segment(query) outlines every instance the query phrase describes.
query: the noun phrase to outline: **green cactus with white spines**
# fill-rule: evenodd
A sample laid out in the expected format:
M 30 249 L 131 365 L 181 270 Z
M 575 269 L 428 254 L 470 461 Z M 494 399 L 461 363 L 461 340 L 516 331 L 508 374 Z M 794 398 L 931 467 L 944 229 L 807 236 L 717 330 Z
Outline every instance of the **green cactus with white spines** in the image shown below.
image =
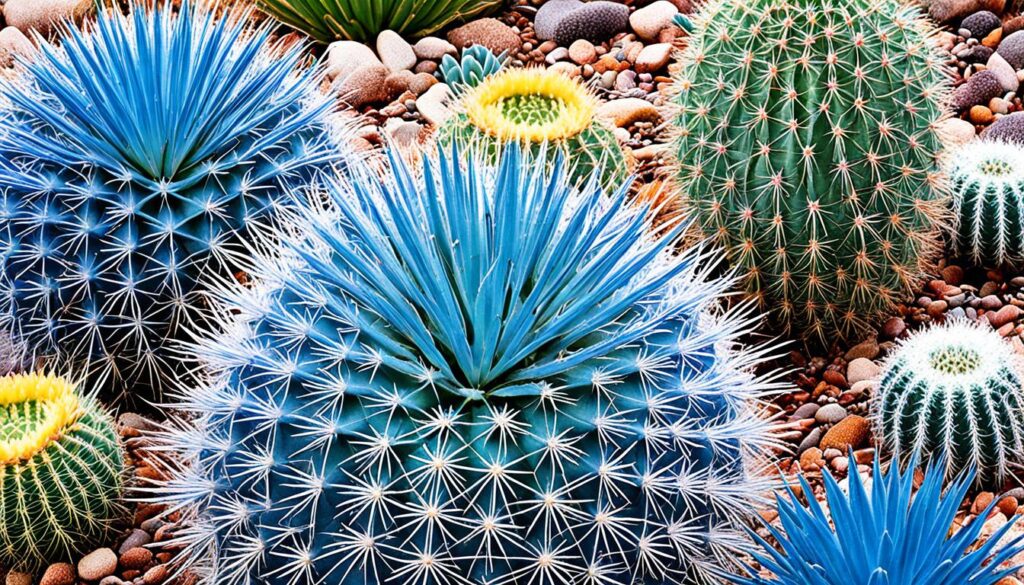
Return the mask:
M 999 485 L 1012 474 L 1012 469 L 1024 456 L 1024 371 L 1021 358 L 1008 343 L 990 328 L 965 321 L 953 321 L 917 333 L 902 342 L 885 363 L 872 407 L 876 433 L 895 456 L 906 461 L 915 454 L 943 463 L 950 478 L 968 469 L 977 469 L 977 482 Z
M 80 394 L 74 384 L 62 377 L 44 374 L 15 374 L 0 378 L 0 566 L 32 571 L 49 562 L 65 561 L 97 544 L 123 516 L 122 497 L 124 457 L 113 419 L 94 399 Z
M 949 171 L 952 206 L 956 227 L 950 244 L 954 253 L 978 265 L 1000 267 L 1005 266 L 1018 268 L 1024 266 L 1024 149 L 1017 145 L 1001 141 L 979 140 L 968 143 L 951 157 Z
M 937 161 L 942 145 L 935 126 L 946 114 L 949 78 L 934 42 L 935 31 L 918 10 L 893 0 L 714 0 L 702 7 L 677 80 L 679 114 L 676 144 L 681 187 L 703 232 L 724 245 L 749 294 L 766 307 L 776 308 L 780 324 L 809 339 L 848 336 L 859 331 L 907 293 L 940 248 L 938 234 L 943 212 L 940 196 L 942 182 Z

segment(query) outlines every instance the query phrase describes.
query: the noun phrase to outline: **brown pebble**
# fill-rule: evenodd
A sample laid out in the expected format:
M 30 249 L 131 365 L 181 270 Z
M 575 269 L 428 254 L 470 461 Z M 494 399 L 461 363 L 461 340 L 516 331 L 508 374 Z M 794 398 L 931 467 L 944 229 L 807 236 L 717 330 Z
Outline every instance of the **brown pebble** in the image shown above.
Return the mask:
M 994 498 L 994 493 L 985 491 L 978 494 L 975 498 L 970 512 L 975 515 L 979 515 L 985 511 L 987 507 L 991 504 Z
M 1009 518 L 1015 516 L 1018 505 L 1018 501 L 1016 497 L 1012 496 L 1006 496 L 1001 499 L 997 505 L 999 511 Z
M 31 574 L 14 571 L 10 571 L 6 576 L 5 581 L 5 585 L 33 585 L 33 577 Z
M 950 285 L 955 286 L 960 286 L 963 282 L 964 270 L 960 267 L 955 265 L 951 265 L 944 268 L 941 273 L 944 281 Z
M 981 125 L 989 124 L 994 121 L 995 117 L 992 111 L 986 106 L 980 105 L 976 105 L 971 107 L 969 114 L 971 122 Z
M 935 301 L 929 304 L 927 310 L 928 315 L 934 319 L 937 319 L 942 316 L 948 307 L 948 302 L 941 300 Z
M 981 41 L 981 45 L 991 48 L 996 48 L 999 44 L 1002 38 L 1003 33 L 1002 28 L 996 28 L 987 35 Z
M 997 329 L 1017 319 L 1020 315 L 1021 309 L 1013 305 L 1005 305 L 997 311 L 987 313 L 986 316 L 992 327 Z
M 805 472 L 811 472 L 820 470 L 825 465 L 825 461 L 822 455 L 822 451 L 816 447 L 813 447 L 803 452 L 800 458 L 800 467 Z
M 77 577 L 75 569 L 71 564 L 65 563 L 56 563 L 47 568 L 40 581 L 40 585 L 74 585 L 76 581 Z
M 870 424 L 868 420 L 858 415 L 850 415 L 831 428 L 824 436 L 819 445 L 822 450 L 837 449 L 845 453 L 851 448 L 856 448 L 865 442 L 870 432 Z
M 153 553 L 149 549 L 142 547 L 135 547 L 122 554 L 119 561 L 121 566 L 126 569 L 143 569 L 153 560 Z
M 161 564 L 154 567 L 145 572 L 142 578 L 145 585 L 156 585 L 161 583 L 168 578 L 169 572 L 166 565 Z

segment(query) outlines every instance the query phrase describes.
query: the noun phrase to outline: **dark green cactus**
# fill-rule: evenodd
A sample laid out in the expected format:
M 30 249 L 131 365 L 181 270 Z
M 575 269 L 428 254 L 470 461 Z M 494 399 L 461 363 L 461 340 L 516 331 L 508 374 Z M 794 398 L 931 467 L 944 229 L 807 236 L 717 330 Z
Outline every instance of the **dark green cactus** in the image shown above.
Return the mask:
M 113 419 L 94 399 L 82 396 L 71 382 L 61 377 L 39 374 L 17 374 L 0 378 L 0 567 L 33 570 L 48 562 L 65 561 L 97 544 L 123 515 L 121 503 L 124 459 Z
M 894 0 L 712 0 L 700 11 L 678 80 L 679 130 L 676 143 L 682 188 L 703 232 L 723 243 L 748 292 L 764 307 L 775 309 L 781 324 L 810 339 L 852 335 L 905 296 L 939 248 L 938 226 L 944 210 L 937 193 L 942 184 L 936 161 L 942 146 L 934 124 L 944 117 L 949 80 L 933 40 L 935 31 L 918 10 Z
M 919 333 L 902 342 L 885 364 L 873 407 L 877 434 L 898 458 L 905 460 L 917 455 L 943 463 L 950 478 L 968 469 L 976 469 L 978 482 L 999 485 L 1014 473 L 1012 469 L 1021 463 L 1024 452 L 1024 371 L 1021 358 L 1008 343 L 989 327 L 958 321 L 934 327 Z

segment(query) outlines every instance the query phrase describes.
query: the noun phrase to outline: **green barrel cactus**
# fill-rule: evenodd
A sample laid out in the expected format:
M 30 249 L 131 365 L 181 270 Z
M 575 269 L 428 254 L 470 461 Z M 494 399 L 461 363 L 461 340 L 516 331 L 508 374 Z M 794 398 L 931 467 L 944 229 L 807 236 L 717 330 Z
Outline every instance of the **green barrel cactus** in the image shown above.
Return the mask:
M 1012 467 L 1021 462 L 1024 451 L 1024 372 L 1021 358 L 995 331 L 966 321 L 954 321 L 927 329 L 904 340 L 885 363 L 878 390 L 872 405 L 877 434 L 893 454 L 904 461 L 915 455 L 944 463 L 948 478 L 972 468 L 977 470 L 977 482 L 999 486 L 1012 474 Z
M 939 233 L 945 210 L 940 195 L 942 183 L 937 161 L 942 146 L 935 124 L 945 116 L 950 79 L 934 42 L 934 30 L 918 9 L 893 0 L 712 0 L 701 9 L 677 79 L 679 180 L 686 199 L 703 232 L 724 246 L 748 293 L 764 307 L 774 308 L 779 324 L 810 340 L 849 336 L 862 330 L 906 294 L 941 247 Z
M 1024 268 L 1024 149 L 1017 145 L 1001 141 L 979 140 L 968 143 L 951 157 L 949 171 L 954 219 L 957 225 L 950 243 L 954 253 L 980 266 Z
M 348 40 L 365 41 L 374 39 L 383 30 L 393 30 L 407 36 L 422 36 L 430 34 L 455 21 L 465 20 L 501 6 L 505 0 L 257 0 L 257 5 L 264 11 L 282 23 L 305 33 L 319 42 L 328 43 L 338 40 Z
M 536 153 L 545 146 L 559 150 L 565 154 L 574 181 L 585 180 L 601 170 L 600 183 L 607 187 L 615 187 L 625 179 L 629 163 L 612 130 L 595 117 L 599 103 L 598 98 L 578 81 L 557 72 L 538 68 L 513 68 L 489 76 L 462 96 L 457 113 L 439 130 L 441 143 L 455 141 L 489 151 L 495 161 L 505 145 L 514 141 Z
M 123 516 L 122 497 L 124 457 L 112 417 L 92 398 L 81 395 L 74 384 L 62 377 L 43 374 L 16 374 L 0 378 L 0 567 L 33 570 L 48 562 L 65 561 L 97 544 Z

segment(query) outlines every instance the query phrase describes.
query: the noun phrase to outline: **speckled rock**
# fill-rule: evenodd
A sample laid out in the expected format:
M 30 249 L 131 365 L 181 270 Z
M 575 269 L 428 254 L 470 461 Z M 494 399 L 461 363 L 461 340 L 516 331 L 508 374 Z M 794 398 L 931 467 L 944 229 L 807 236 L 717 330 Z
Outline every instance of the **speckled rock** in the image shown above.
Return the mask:
M 673 50 L 673 46 L 669 43 L 659 43 L 645 46 L 640 52 L 636 59 L 634 66 L 635 70 L 639 73 L 653 73 L 666 67 L 671 57 Z
M 934 19 L 941 22 L 962 18 L 978 11 L 985 10 L 997 13 L 1002 13 L 1006 4 L 1006 0 L 925 0 L 924 4 L 928 7 L 929 12 Z
M 667 0 L 658 0 L 649 5 L 638 9 L 629 17 L 629 24 L 638 37 L 647 42 L 653 42 L 657 40 L 660 32 L 664 29 L 673 25 L 673 18 L 679 11 L 675 5 Z
M 33 585 L 34 580 L 32 574 L 14 571 L 10 571 L 5 578 L 4 585 Z
M 470 22 L 449 32 L 447 39 L 459 50 L 475 44 L 483 45 L 496 54 L 506 52 L 511 55 L 520 51 L 522 47 L 521 36 L 499 20 L 492 18 L 485 18 Z
M 938 128 L 945 141 L 951 146 L 956 146 L 966 144 L 975 138 L 975 130 L 974 125 L 967 121 L 956 117 L 951 117 L 938 122 Z
M 0 66 L 8 67 L 14 64 L 16 54 L 25 57 L 30 56 L 35 50 L 35 46 L 21 30 L 12 26 L 8 26 L 0 30 Z
M 354 108 L 359 108 L 369 104 L 385 102 L 390 98 L 386 81 L 389 75 L 389 69 L 381 64 L 363 66 L 355 70 L 340 83 L 335 85 L 335 90 L 342 102 Z
M 400 35 L 396 32 L 391 30 L 383 30 L 376 39 L 376 48 L 379 59 L 390 71 L 395 72 L 412 69 L 417 64 L 417 57 L 411 45 Z
M 964 19 L 959 27 L 970 31 L 973 38 L 982 39 L 995 29 L 1001 27 L 1001 20 L 997 15 L 990 11 L 982 10 L 969 15 Z
M 380 60 L 372 49 L 365 44 L 353 41 L 344 40 L 332 43 L 328 46 L 325 59 L 327 75 L 329 79 L 340 81 L 359 68 L 368 65 L 382 65 Z
M 1024 146 L 1024 112 L 1014 112 L 997 120 L 985 129 L 980 135 L 984 138 L 1014 142 Z
M 863 417 L 856 415 L 850 415 L 834 426 L 822 437 L 819 446 L 822 450 L 835 449 L 845 453 L 851 448 L 856 449 L 867 439 L 870 433 L 870 422 Z
M 606 41 L 617 33 L 627 30 L 629 23 L 629 8 L 625 5 L 605 0 L 595 0 L 584 5 L 566 15 L 557 26 L 554 37 L 554 41 L 563 46 L 568 46 L 575 40 L 583 38 L 595 43 Z
M 597 116 L 617 127 L 624 128 L 638 121 L 660 122 L 661 116 L 657 109 L 648 101 L 638 98 L 625 98 L 607 102 L 598 107 Z
M 1024 31 L 1018 31 L 1002 39 L 996 52 L 1003 57 L 1016 71 L 1024 68 Z
M 542 5 L 535 16 L 534 25 L 534 29 L 538 39 L 544 41 L 554 39 L 557 27 L 568 14 L 583 6 L 583 2 L 579 0 L 549 0 Z
M 81 578 L 87 581 L 97 581 L 107 576 L 111 575 L 116 571 L 118 563 L 118 559 L 115 553 L 109 548 L 100 548 L 81 558 L 78 563 L 78 573 Z
M 40 585 L 74 585 L 77 579 L 77 575 L 73 566 L 67 563 L 57 563 L 49 566 L 44 573 L 40 581 Z
M 957 109 L 962 111 L 976 105 L 985 105 L 993 98 L 1002 95 L 1004 91 L 1001 82 L 996 74 L 986 70 L 973 75 L 963 84 L 956 88 L 953 95 L 953 106 Z
M 3 14 L 7 25 L 16 27 L 25 33 L 34 30 L 44 35 L 54 32 L 56 24 L 67 19 L 79 21 L 89 15 L 95 10 L 96 2 L 92 0 L 7 0 L 3 7 Z
M 988 60 L 986 65 L 986 69 L 996 76 L 1005 92 L 1016 91 L 1019 86 L 1019 80 L 1013 67 L 998 53 L 994 53 Z
M 428 60 L 440 60 L 446 55 L 456 55 L 457 51 L 456 47 L 447 41 L 438 37 L 429 36 L 422 38 L 413 45 L 413 50 L 417 58 Z
M 424 94 L 417 99 L 416 104 L 418 110 L 425 120 L 437 126 L 442 125 L 452 113 L 446 103 L 451 94 L 450 88 L 445 83 L 438 83 L 429 88 Z

